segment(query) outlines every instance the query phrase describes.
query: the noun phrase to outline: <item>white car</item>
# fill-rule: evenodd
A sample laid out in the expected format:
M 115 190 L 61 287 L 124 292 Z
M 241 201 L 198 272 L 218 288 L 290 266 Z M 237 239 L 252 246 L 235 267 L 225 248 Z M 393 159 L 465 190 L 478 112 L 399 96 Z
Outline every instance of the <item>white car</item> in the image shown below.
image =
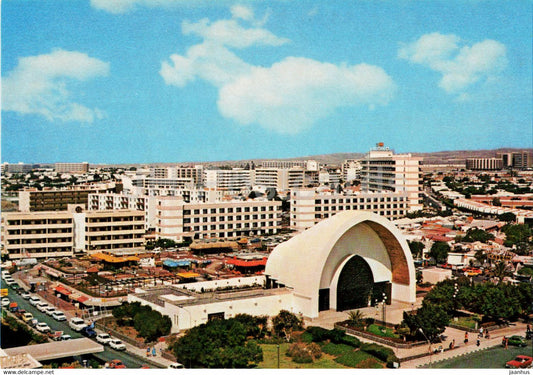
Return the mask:
M 109 346 L 113 349 L 123 351 L 121 350 L 126 350 L 126 348 L 125 344 L 121 341 L 117 339 L 111 339 L 109 342 Z
M 63 312 L 57 310 L 53 312 L 51 316 L 56 320 L 59 321 L 63 321 L 67 320 L 67 318 Z
M 29 303 L 33 306 L 37 306 L 37 304 L 41 302 L 40 298 L 39 298 L 35 296 L 31 296 L 29 299 Z
M 53 313 L 56 312 L 56 311 L 55 307 L 51 306 L 47 306 L 49 307 L 45 308 L 45 311 L 44 311 L 47 315 L 52 316 Z
M 88 325 L 83 321 L 83 319 L 75 317 L 70 319 L 69 323 L 70 329 L 71 327 L 74 331 L 79 332 Z
M 7 278 L 11 277 L 11 275 L 8 271 L 4 270 L 2 271 L 1 272 L 2 279 L 3 277 L 4 279 Z
M 59 341 L 65 341 L 70 340 L 73 338 L 69 335 L 67 334 L 63 334 L 65 335 L 60 336 L 58 340 Z
M 10 302 L 10 300 L 6 297 L 5 297 L 1 299 L 1 303 L 2 307 L 6 307 L 9 306 Z
M 96 336 L 96 341 L 100 343 L 105 345 L 109 343 L 112 339 L 109 334 L 105 333 L 101 333 Z
M 46 308 L 51 307 L 51 306 L 44 302 L 39 302 L 41 303 L 37 303 L 36 308 L 41 312 L 45 312 Z
M 39 322 L 35 327 L 38 331 L 43 333 L 50 332 L 51 330 L 49 326 L 45 323 L 43 322 Z
M 175 363 L 171 363 L 168 367 L 170 369 L 181 369 L 186 368 L 181 363 L 173 362 Z
M 10 278 L 6 278 L 4 279 L 6 284 L 9 286 L 10 286 L 16 283 L 16 281 L 14 279 Z
M 28 300 L 30 299 L 31 295 L 30 293 L 23 291 L 25 292 L 23 292 L 20 294 L 23 299 Z

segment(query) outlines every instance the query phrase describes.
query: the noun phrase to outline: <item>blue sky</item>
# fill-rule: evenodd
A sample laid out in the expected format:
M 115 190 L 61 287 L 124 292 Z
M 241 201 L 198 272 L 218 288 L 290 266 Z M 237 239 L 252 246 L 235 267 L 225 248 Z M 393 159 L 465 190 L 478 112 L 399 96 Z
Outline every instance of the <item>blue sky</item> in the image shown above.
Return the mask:
M 28 162 L 87 161 L 94 163 L 136 163 L 228 160 L 258 158 L 281 158 L 340 152 L 365 152 L 377 142 L 384 142 L 399 152 L 420 152 L 508 147 L 532 147 L 532 3 L 528 1 L 267 1 L 147 0 L 11 0 L 2 2 L 2 162 Z

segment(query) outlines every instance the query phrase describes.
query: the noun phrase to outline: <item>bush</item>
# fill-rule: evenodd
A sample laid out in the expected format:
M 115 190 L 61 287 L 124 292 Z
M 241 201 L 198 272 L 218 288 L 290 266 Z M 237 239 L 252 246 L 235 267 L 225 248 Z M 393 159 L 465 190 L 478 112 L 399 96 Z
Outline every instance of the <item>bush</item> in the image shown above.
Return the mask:
M 342 340 L 346 335 L 344 331 L 335 328 L 335 329 L 328 331 L 327 338 L 331 340 L 332 342 L 336 343 L 340 343 Z
M 368 326 L 374 324 L 375 320 L 374 318 L 365 318 L 364 320 L 366 325 Z
M 343 344 L 351 346 L 355 348 L 359 348 L 361 344 L 361 341 L 357 338 L 353 336 L 350 336 L 346 335 L 342 338 L 341 343 Z
M 305 331 L 300 336 L 300 341 L 304 342 L 305 343 L 309 343 L 313 342 L 313 337 L 309 332 Z
M 321 327 L 312 326 L 307 328 L 306 333 L 310 334 L 313 342 L 321 342 L 326 340 L 330 337 L 328 337 L 329 330 L 325 329 Z
M 394 362 L 399 363 L 399 359 L 393 354 L 391 355 L 389 355 L 386 360 L 386 366 L 389 368 L 394 368 Z
M 317 359 L 321 357 L 322 355 L 322 351 L 320 347 L 317 343 L 309 343 L 311 344 L 307 345 L 307 349 L 314 359 Z
M 389 357 L 389 356 L 394 355 L 394 354 L 393 350 L 377 344 L 369 344 L 363 343 L 360 348 L 363 351 L 373 356 L 374 356 L 382 361 L 386 362 Z
M 331 342 L 322 346 L 322 351 L 327 354 L 335 356 L 339 356 L 345 354 L 354 350 L 353 346 L 342 344 L 335 344 Z
M 309 350 L 302 344 L 298 343 L 295 343 L 291 345 L 287 351 L 287 356 L 292 357 L 292 360 L 297 363 L 309 363 L 313 362 L 313 356 Z
M 369 357 L 369 358 L 363 360 L 356 365 L 355 368 L 364 369 L 381 369 L 383 368 L 383 364 L 377 359 L 373 357 Z
M 375 360 L 376 359 L 369 354 L 362 351 L 351 351 L 335 359 L 335 362 L 342 364 L 349 367 L 356 367 L 361 363 L 370 359 L 374 359 Z

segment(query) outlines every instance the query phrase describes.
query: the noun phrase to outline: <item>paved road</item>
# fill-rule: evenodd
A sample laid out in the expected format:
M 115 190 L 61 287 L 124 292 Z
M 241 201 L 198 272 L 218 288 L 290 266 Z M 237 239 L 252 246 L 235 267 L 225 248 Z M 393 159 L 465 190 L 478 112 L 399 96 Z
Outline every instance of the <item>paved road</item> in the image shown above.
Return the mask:
M 68 334 L 75 338 L 84 337 L 79 333 L 74 331 L 68 326 L 68 322 L 59 322 L 44 313 L 43 313 L 38 310 L 14 291 L 10 287 L 8 298 L 12 301 L 17 302 L 20 308 L 32 313 L 35 318 L 40 322 L 44 322 L 48 324 L 52 330 L 62 331 L 66 334 Z M 106 346 L 104 352 L 95 354 L 94 356 L 105 362 L 115 359 L 119 359 L 129 368 L 139 368 L 147 364 L 146 362 L 131 353 L 116 351 Z M 2 288 L 5 288 L 4 283 L 2 279 Z M 154 366 L 148 365 L 150 368 L 157 368 Z

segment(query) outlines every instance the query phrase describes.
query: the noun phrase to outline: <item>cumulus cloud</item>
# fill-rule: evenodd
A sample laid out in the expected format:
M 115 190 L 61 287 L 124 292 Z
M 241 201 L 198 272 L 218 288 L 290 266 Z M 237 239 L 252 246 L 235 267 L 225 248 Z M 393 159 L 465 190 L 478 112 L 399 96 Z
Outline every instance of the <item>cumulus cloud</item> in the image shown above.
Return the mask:
M 504 69 L 507 63 L 506 48 L 502 43 L 489 39 L 476 43 L 471 46 L 460 46 L 461 39 L 453 34 L 443 35 L 439 33 L 432 33 L 423 36 L 413 43 L 402 45 L 398 52 L 398 56 L 411 62 L 423 65 L 442 74 L 439 86 L 449 93 L 459 93 L 479 81 L 491 79 Z
M 288 39 L 279 37 L 262 27 L 262 21 L 256 21 L 253 12 L 244 6 L 231 8 L 232 19 L 213 22 L 205 19 L 193 23 L 185 21 L 182 25 L 182 32 L 186 35 L 195 35 L 204 39 L 201 43 L 190 47 L 184 55 L 174 54 L 170 56 L 169 61 L 162 62 L 160 73 L 166 84 L 182 87 L 198 78 L 206 81 L 220 89 L 217 103 L 219 111 L 224 117 L 232 119 L 243 125 L 257 124 L 267 129 L 281 133 L 294 134 L 308 128 L 341 107 L 366 105 L 371 108 L 377 105 L 386 105 L 392 97 L 395 90 L 395 85 L 391 77 L 380 67 L 365 64 L 351 65 L 326 63 L 306 58 L 288 57 L 268 67 L 254 66 L 248 63 L 235 54 L 231 49 L 242 49 L 253 46 L 269 46 L 273 47 L 289 43 Z
M 99 118 L 103 118 L 103 112 L 98 109 L 91 109 L 73 101 L 67 86 L 73 81 L 85 81 L 100 76 L 106 76 L 109 72 L 109 63 L 90 57 L 86 54 L 80 52 L 57 49 L 48 54 L 20 58 L 17 66 L 4 77 L 2 77 L 2 110 L 13 111 L 23 114 L 33 114 L 42 115 L 50 121 L 56 120 L 86 122 L 90 123 Z
M 395 84 L 382 68 L 365 64 L 350 66 L 339 66 L 304 58 L 289 57 L 269 68 L 255 67 L 249 73 L 222 87 L 219 94 L 218 107 L 223 116 L 234 119 L 244 125 L 257 123 L 266 128 L 282 133 L 297 133 L 309 127 L 317 121 L 329 115 L 336 109 L 342 106 L 387 104 L 393 95 Z
M 191 3 L 191 0 L 91 0 L 91 4 L 94 8 L 109 12 L 109 13 L 118 14 L 126 13 L 135 9 L 136 7 L 141 6 L 153 7 L 168 6 L 184 3 Z

